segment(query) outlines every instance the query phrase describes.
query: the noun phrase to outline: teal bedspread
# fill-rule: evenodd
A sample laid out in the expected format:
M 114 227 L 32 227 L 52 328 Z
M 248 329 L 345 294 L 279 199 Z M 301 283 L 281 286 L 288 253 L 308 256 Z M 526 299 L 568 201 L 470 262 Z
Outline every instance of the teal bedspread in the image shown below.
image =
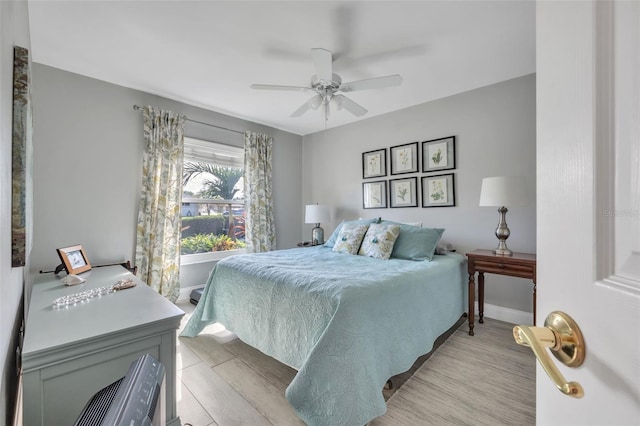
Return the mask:
M 466 302 L 464 257 L 454 253 L 435 257 L 430 263 L 394 259 L 384 260 L 333 252 L 327 247 L 319 246 L 234 256 L 221 260 L 212 271 L 202 296 L 181 336 L 195 336 L 208 324 L 219 322 L 246 343 L 299 371 L 287 389 L 286 397 L 301 418 L 309 425 L 362 425 L 386 412 L 386 405 L 381 391 L 388 378 L 409 369 L 417 357 L 430 351 L 436 338 L 454 324 L 465 310 Z

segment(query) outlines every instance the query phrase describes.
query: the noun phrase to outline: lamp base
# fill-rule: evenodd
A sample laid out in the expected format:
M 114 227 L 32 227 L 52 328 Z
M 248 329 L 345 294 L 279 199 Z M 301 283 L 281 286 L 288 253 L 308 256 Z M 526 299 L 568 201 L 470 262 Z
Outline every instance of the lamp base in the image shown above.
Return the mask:
M 495 254 L 501 256 L 512 256 L 513 252 L 507 248 L 506 241 L 510 234 L 510 231 L 507 225 L 506 220 L 506 214 L 508 210 L 505 206 L 498 209 L 499 215 L 499 223 L 497 228 L 495 234 L 499 241 L 498 247 L 492 252 Z
M 311 238 L 312 245 L 320 245 L 324 244 L 324 232 L 323 228 L 320 227 L 319 224 L 315 224 L 317 225 L 312 229 L 312 240 Z
M 512 256 L 513 254 L 513 253 L 510 249 L 506 248 L 502 249 L 500 248 L 496 248 L 497 249 L 493 250 L 493 253 L 498 256 Z

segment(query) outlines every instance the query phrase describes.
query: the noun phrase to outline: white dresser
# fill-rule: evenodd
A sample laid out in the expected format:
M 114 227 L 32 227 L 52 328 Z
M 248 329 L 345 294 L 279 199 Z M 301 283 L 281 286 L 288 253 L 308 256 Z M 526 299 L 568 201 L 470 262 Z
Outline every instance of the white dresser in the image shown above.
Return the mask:
M 124 376 L 135 359 L 146 353 L 153 355 L 165 366 L 166 415 L 167 425 L 180 425 L 176 407 L 176 333 L 184 312 L 138 279 L 120 265 L 94 269 L 81 275 L 87 282 L 74 286 L 66 286 L 60 282 L 64 275 L 42 274 L 36 277 L 31 294 L 22 355 L 23 393 L 23 425 L 71 425 L 94 393 Z M 138 283 L 135 287 L 106 295 L 68 308 L 52 308 L 52 301 L 58 297 L 110 285 L 123 278 L 131 278 Z

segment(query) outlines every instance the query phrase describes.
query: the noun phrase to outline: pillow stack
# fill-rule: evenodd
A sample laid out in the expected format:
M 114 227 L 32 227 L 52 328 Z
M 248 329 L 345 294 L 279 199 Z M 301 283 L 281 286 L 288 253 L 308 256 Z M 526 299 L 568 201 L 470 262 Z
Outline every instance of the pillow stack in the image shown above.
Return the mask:
M 445 229 L 439 228 L 423 228 L 421 221 L 408 224 L 374 218 L 346 221 L 338 225 L 330 237 L 324 245 L 331 248 L 335 252 L 355 254 L 386 260 L 393 258 L 418 261 L 432 260 Z
M 341 230 L 343 225 L 348 224 L 364 224 L 368 225 L 374 223 L 378 223 L 380 220 L 380 218 L 375 218 L 371 219 L 362 219 L 350 221 L 344 221 L 337 226 L 329 238 L 325 243 L 324 246 L 329 247 L 334 247 L 338 236 Z

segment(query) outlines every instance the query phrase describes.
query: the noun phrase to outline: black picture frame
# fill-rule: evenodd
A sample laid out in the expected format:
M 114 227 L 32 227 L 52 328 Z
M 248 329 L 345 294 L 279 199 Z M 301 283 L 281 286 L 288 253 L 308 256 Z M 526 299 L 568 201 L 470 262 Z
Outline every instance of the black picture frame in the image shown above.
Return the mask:
M 363 182 L 363 209 L 387 208 L 387 183 L 386 179 L 381 181 Z
M 452 173 L 449 174 L 445 174 L 429 176 L 424 176 L 421 178 L 422 206 L 424 208 L 437 207 L 453 207 L 456 205 L 455 198 L 455 175 Z
M 450 137 L 441 138 L 422 142 L 422 172 L 426 173 L 447 170 L 451 170 L 456 168 L 455 148 L 456 136 L 448 136 Z
M 391 175 L 396 175 L 412 173 L 418 173 L 419 168 L 418 141 L 410 143 L 394 146 L 390 148 L 390 161 Z
M 386 159 L 386 148 L 365 152 L 362 155 L 363 179 L 366 179 L 387 176 Z
M 408 178 L 393 179 L 389 181 L 390 205 L 391 208 L 418 207 L 418 192 L 417 188 L 418 182 L 417 177 L 406 177 Z

